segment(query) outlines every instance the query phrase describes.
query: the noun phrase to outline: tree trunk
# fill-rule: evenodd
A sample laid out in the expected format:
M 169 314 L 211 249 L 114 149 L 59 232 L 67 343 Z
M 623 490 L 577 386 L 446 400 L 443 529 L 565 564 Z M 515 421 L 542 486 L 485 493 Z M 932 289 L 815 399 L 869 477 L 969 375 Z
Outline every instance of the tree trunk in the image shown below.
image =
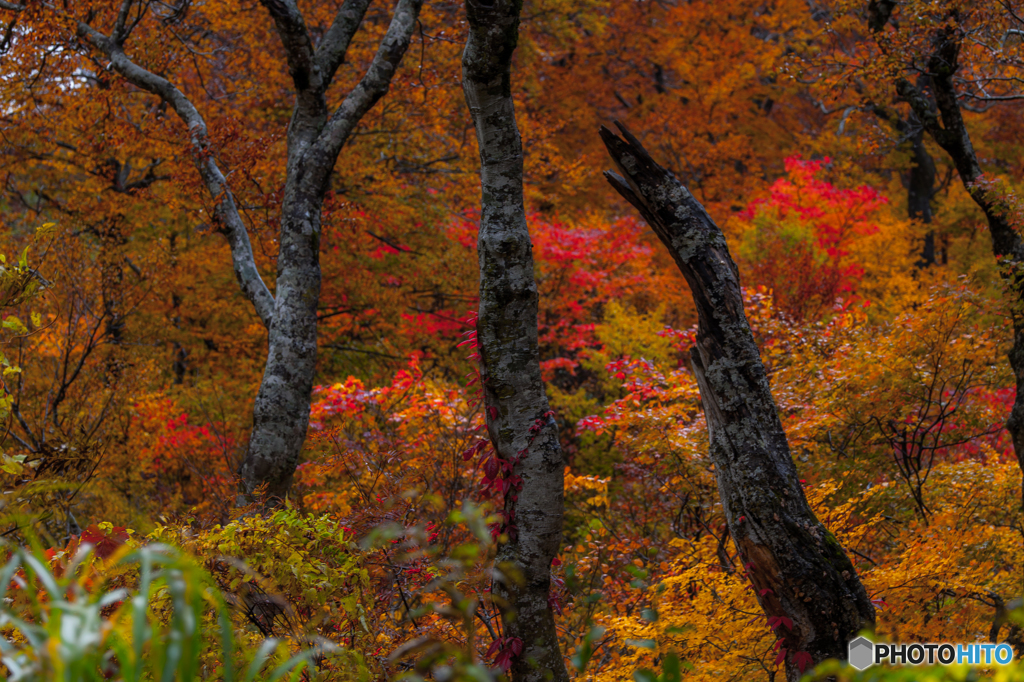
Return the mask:
M 897 80 L 896 88 L 901 98 L 909 104 L 927 132 L 951 157 L 966 189 L 987 218 L 995 257 L 1001 262 L 1003 277 L 1012 297 L 1013 344 L 1008 356 L 1016 379 L 1016 397 L 1006 425 L 1011 435 L 1019 466 L 1024 473 L 1024 241 L 1011 224 L 1007 211 L 993 187 L 987 186 L 961 112 L 953 79 L 957 70 L 960 46 L 963 37 L 962 30 L 957 24 L 958 16 L 954 10 L 948 24 L 937 33 L 935 49 L 928 62 L 930 99 L 921 88 L 904 79 Z M 1024 506 L 1024 480 L 1022 480 L 1021 502 Z
M 480 294 L 477 333 L 488 431 L 498 457 L 513 464 L 510 490 L 505 494 L 503 532 L 509 539 L 499 547 L 496 564 L 512 580 L 496 581 L 495 594 L 507 602 L 502 614 L 506 637 L 521 639 L 523 650 L 512 662 L 511 673 L 513 681 L 568 680 L 549 603 L 550 568 L 561 541 L 563 510 L 563 461 L 555 422 L 549 408 L 539 366 L 537 317 L 538 304 L 531 245 L 523 204 L 523 153 L 511 95 L 511 62 L 517 39 L 521 3 L 516 0 L 495 0 L 491 5 L 479 0 L 466 0 L 470 31 L 463 57 L 463 88 L 475 124 L 481 159 L 482 210 L 479 234 Z
M 724 236 L 702 207 L 673 175 L 653 161 L 641 144 L 619 123 L 624 140 L 603 127 L 601 137 L 622 175 L 608 171 L 605 175 L 618 192 L 636 207 L 670 252 L 692 290 L 698 314 L 698 333 L 690 356 L 710 434 L 710 452 L 728 526 L 768 622 L 784 643 L 787 680 L 799 680 L 802 665 L 830 658 L 846 659 L 848 642 L 861 629 L 874 626 L 874 609 L 851 563 L 836 539 L 815 517 L 804 496 L 753 336 L 746 320 L 737 269 L 727 249 Z
M 877 117 L 890 123 L 900 135 L 908 141 L 913 163 L 904 181 L 907 192 L 908 216 L 912 219 L 918 219 L 927 224 L 932 222 L 933 213 L 931 203 L 935 193 L 936 168 L 934 160 L 924 144 L 924 131 L 922 126 L 913 114 L 906 119 L 890 108 L 872 104 L 872 109 Z M 920 259 L 914 265 L 921 268 L 936 264 L 934 229 L 926 233 Z
M 262 485 L 267 501 L 281 501 L 289 490 L 308 427 L 317 350 L 317 310 L 321 280 L 319 253 L 321 209 L 338 154 L 358 122 L 387 91 L 395 71 L 408 46 L 423 0 L 399 0 L 388 30 L 368 71 L 335 112 L 328 111 L 325 94 L 370 2 L 366 0 L 346 0 L 329 30 L 315 50 L 300 11 L 290 0 L 261 0 L 274 20 L 287 56 L 296 92 L 296 105 L 288 130 L 287 176 L 283 203 L 274 313 L 268 328 L 268 356 L 263 379 L 254 406 L 254 423 L 247 453 L 240 470 L 243 497 L 250 497 Z
M 913 165 L 910 170 L 907 184 L 908 198 L 908 214 L 910 218 L 918 219 L 927 224 L 931 224 L 933 215 L 931 203 L 935 191 L 934 187 L 936 175 L 936 170 L 934 161 L 924 145 L 923 131 L 913 120 L 910 125 L 915 125 L 916 129 L 912 133 L 910 141 L 913 153 Z M 926 247 L 923 257 L 927 265 L 935 264 L 934 251 L 934 235 L 931 239 L 932 245 L 931 251 Z
M 108 37 L 81 20 L 75 24 L 78 37 L 110 59 L 110 67 L 128 82 L 163 99 L 186 125 L 197 169 L 215 205 L 214 214 L 218 229 L 229 239 L 234 269 L 241 288 L 268 330 L 268 356 L 263 379 L 255 402 L 253 427 L 246 456 L 241 467 L 239 505 L 251 501 L 259 490 L 268 504 L 279 504 L 290 487 L 308 427 L 317 348 L 316 312 L 320 289 L 319 245 L 321 208 L 338 154 L 359 121 L 388 90 L 393 76 L 408 47 L 423 0 L 398 0 L 389 28 L 364 76 L 333 112 L 329 111 L 325 95 L 372 0 L 345 0 L 316 47 L 294 0 L 260 0 L 273 20 L 284 50 L 295 91 L 295 106 L 287 133 L 288 156 L 277 265 L 276 295 L 271 293 L 258 271 L 245 224 L 239 214 L 229 185 L 210 146 L 206 122 L 192 101 L 170 81 L 137 65 L 124 51 L 124 45 L 137 22 L 127 21 L 137 0 L 123 0 L 117 21 Z M 139 18 L 146 10 L 145 3 L 140 3 Z
M 911 132 L 910 142 L 913 154 L 913 165 L 908 174 L 907 188 L 908 214 L 911 219 L 918 219 L 927 224 L 931 225 L 933 214 L 931 203 L 935 190 L 936 167 L 933 159 L 924 144 L 924 131 L 918 122 L 912 118 L 908 124 L 904 124 L 902 133 Z M 922 269 L 936 264 L 935 232 L 932 228 L 925 235 L 920 259 L 915 265 Z M 912 132 L 908 130 L 913 125 Z
M 246 456 L 240 468 L 240 477 L 244 496 L 250 497 L 259 489 L 262 497 L 273 504 L 284 499 L 291 484 L 308 427 L 317 354 L 317 310 L 321 280 L 319 260 L 320 211 L 324 195 L 317 194 L 312 202 L 287 202 L 287 190 L 283 212 L 274 313 L 268 331 L 268 354 L 261 385 L 254 404 L 253 425 Z

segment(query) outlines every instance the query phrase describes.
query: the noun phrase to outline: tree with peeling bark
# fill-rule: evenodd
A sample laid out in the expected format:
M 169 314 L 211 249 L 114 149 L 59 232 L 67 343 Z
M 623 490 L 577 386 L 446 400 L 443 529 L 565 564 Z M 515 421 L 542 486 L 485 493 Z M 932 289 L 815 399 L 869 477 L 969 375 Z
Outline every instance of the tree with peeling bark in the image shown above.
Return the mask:
M 744 308 L 737 267 L 729 254 L 724 235 L 697 200 L 672 174 L 655 162 L 637 139 L 620 124 L 621 137 L 602 127 L 601 136 L 620 173 L 605 172 L 611 185 L 640 212 L 670 253 L 690 286 L 698 313 L 697 338 L 690 354 L 710 435 L 710 452 L 727 525 L 761 606 L 784 648 L 787 679 L 796 682 L 809 665 L 831 658 L 846 659 L 848 642 L 859 630 L 874 626 L 875 611 L 853 565 L 833 535 L 822 525 L 808 506 Z
M 556 423 L 550 410 L 540 369 L 538 347 L 538 297 L 531 243 L 523 201 L 523 153 L 511 94 L 511 64 L 518 37 L 521 4 L 515 0 L 467 0 L 466 7 L 470 29 L 463 57 L 463 89 L 475 125 L 481 161 L 482 206 L 478 240 L 480 289 L 476 334 L 488 432 L 497 456 L 513 470 L 505 485 L 501 532 L 505 539 L 497 552 L 495 595 L 505 602 L 502 618 L 512 658 L 510 672 L 514 681 L 568 680 L 549 599 L 552 565 L 562 538 L 564 465 Z
M 1003 278 L 1012 300 L 1013 342 L 1008 356 L 1016 379 L 1016 396 L 1006 426 L 1010 432 L 1018 462 L 1024 472 L 1024 242 L 1014 222 L 1016 208 L 1008 204 L 1005 191 L 983 172 L 962 112 L 962 102 L 986 106 L 1024 98 L 1024 94 L 1013 89 L 1024 67 L 1024 54 L 1018 41 L 1007 39 L 1024 31 L 1024 21 L 1008 3 L 982 3 L 968 10 L 955 3 L 938 6 L 900 8 L 897 2 L 872 2 L 869 6 L 869 26 L 882 55 L 905 66 L 892 78 L 898 98 L 907 104 L 921 128 L 950 156 L 967 192 L 982 211 L 989 226 L 993 252 L 1001 266 Z M 895 11 L 911 17 L 910 21 L 892 22 Z M 1022 480 L 1021 499 L 1024 504 L 1024 484 Z M 917 73 L 916 83 L 907 77 Z
M 174 26 L 189 9 L 188 2 L 173 7 L 140 0 L 124 0 L 114 8 L 97 2 L 64 10 L 54 7 L 3 3 L 3 9 L 24 14 L 28 26 L 38 23 L 52 33 L 54 25 L 74 34 L 58 37 L 87 52 L 88 59 L 115 73 L 129 85 L 156 97 L 184 123 L 193 160 L 208 196 L 214 201 L 213 223 L 228 240 L 237 281 L 268 332 L 268 353 L 262 381 L 255 403 L 250 441 L 240 472 L 241 502 L 249 500 L 258 489 L 270 501 L 280 501 L 288 492 L 308 427 L 317 352 L 317 310 L 321 281 L 319 258 L 322 208 L 338 155 L 362 118 L 388 90 L 393 75 L 408 47 L 423 0 L 398 0 L 389 26 L 366 73 L 333 110 L 328 105 L 327 94 L 370 5 L 370 0 L 344 0 L 329 27 L 315 40 L 294 0 L 262 0 L 281 40 L 294 90 L 295 104 L 287 130 L 287 167 L 281 207 L 275 286 L 273 294 L 258 269 L 249 234 L 226 174 L 222 171 L 212 133 L 195 102 L 161 68 L 144 66 L 160 62 L 158 54 L 133 55 L 129 44 L 138 32 L 146 32 L 145 46 L 153 47 L 153 34 L 185 41 Z

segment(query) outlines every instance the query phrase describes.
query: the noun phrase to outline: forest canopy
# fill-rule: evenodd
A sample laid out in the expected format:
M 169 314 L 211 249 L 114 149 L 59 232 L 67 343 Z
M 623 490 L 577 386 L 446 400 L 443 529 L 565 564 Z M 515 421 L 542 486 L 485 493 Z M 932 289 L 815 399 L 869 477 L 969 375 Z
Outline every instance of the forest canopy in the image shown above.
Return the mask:
M 0 670 L 11 680 L 723 680 L 1024 680 L 1024 350 L 1024 4 L 1015 0 L 258 0 L 0 0 L 0 359 L 4 392 L 0 396 Z M 848 643 L 861 634 L 881 643 L 993 644 L 1014 652 L 1011 664 L 849 666 Z

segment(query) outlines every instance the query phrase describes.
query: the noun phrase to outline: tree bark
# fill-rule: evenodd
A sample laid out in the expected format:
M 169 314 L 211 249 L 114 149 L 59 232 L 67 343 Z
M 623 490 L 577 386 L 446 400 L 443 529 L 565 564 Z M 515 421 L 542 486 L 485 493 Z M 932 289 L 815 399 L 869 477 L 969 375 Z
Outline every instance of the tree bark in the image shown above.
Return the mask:
M 959 67 L 959 49 L 964 36 L 957 22 L 959 15 L 954 11 L 945 27 L 939 29 L 934 42 L 934 50 L 928 61 L 930 98 L 923 89 L 904 79 L 899 79 L 896 84 L 898 95 L 908 103 L 928 134 L 949 154 L 967 191 L 986 217 L 991 236 L 994 255 L 1000 261 L 1004 280 L 1013 299 L 1011 314 L 1013 326 L 1013 344 L 1009 353 L 1009 360 L 1015 375 L 1016 395 L 1006 426 L 1010 433 L 1019 465 L 1024 474 L 1024 241 L 1011 223 L 1007 209 L 986 182 L 962 115 L 953 78 Z M 1024 506 L 1024 480 L 1022 480 L 1021 501 Z
M 936 167 L 933 159 L 924 144 L 924 130 L 912 116 L 910 121 L 896 127 L 900 131 L 910 133 L 910 144 L 913 155 L 913 165 L 908 173 L 907 188 L 908 216 L 912 219 L 917 219 L 926 224 L 931 224 L 933 215 L 931 202 L 935 192 Z M 914 264 L 920 268 L 926 268 L 936 264 L 935 231 L 930 228 L 925 234 L 920 259 Z
M 538 299 L 530 240 L 523 203 L 523 153 L 511 95 L 511 62 L 517 40 L 521 3 L 517 0 L 466 0 L 470 31 L 463 57 L 463 87 L 476 129 L 481 161 L 482 210 L 478 244 L 480 271 L 480 296 L 477 333 L 488 432 L 498 457 L 513 464 L 511 486 L 504 496 L 503 529 L 509 540 L 499 546 L 495 564 L 514 579 L 496 582 L 495 594 L 507 603 L 501 614 L 507 637 L 520 639 L 524 649 L 512 660 L 511 675 L 516 682 L 569 679 L 559 647 L 552 609 L 549 604 L 550 568 L 561 541 L 563 510 L 563 462 L 556 424 L 549 409 L 539 365 L 538 336 Z
M 282 209 L 275 295 L 271 293 L 258 271 L 245 225 L 237 209 L 230 188 L 209 144 L 206 123 L 196 106 L 172 82 L 135 64 L 123 50 L 132 28 L 126 20 L 136 0 L 122 0 L 121 10 L 109 37 L 84 22 L 77 22 L 77 36 L 110 59 L 110 67 L 130 83 L 163 99 L 187 126 L 197 168 L 215 204 L 214 215 L 219 228 L 230 243 L 235 272 L 241 288 L 268 330 L 268 355 L 262 382 L 255 402 L 253 425 L 247 452 L 241 467 L 239 505 L 251 501 L 258 490 L 269 504 L 277 504 L 287 495 L 307 432 L 317 352 L 316 312 L 321 280 L 319 261 L 320 215 L 329 180 L 339 153 L 360 120 L 388 90 L 392 77 L 407 49 L 423 0 L 398 0 L 392 21 L 367 72 L 333 113 L 327 108 L 326 93 L 371 0 L 345 0 L 320 43 L 316 48 L 294 0 L 260 0 L 274 21 L 284 49 L 296 94 L 295 108 L 288 128 L 286 181 Z
M 296 92 L 296 105 L 288 131 L 287 177 L 283 202 L 276 299 L 273 319 L 268 329 L 268 357 L 263 380 L 254 405 L 254 424 L 248 450 L 240 471 L 243 496 L 251 497 L 260 485 L 269 499 L 283 499 L 289 488 L 307 432 L 317 349 L 316 313 L 320 288 L 319 246 L 321 209 L 338 153 L 358 122 L 387 91 L 395 71 L 409 44 L 423 0 L 399 0 L 390 26 L 367 73 L 333 114 L 328 111 L 325 93 L 368 6 L 370 0 L 346 0 L 322 44 L 314 50 L 302 16 L 291 0 L 261 0 L 275 21 L 286 52 Z
M 624 126 L 617 124 L 625 139 L 602 127 L 601 136 L 620 173 L 604 173 L 614 188 L 634 205 L 669 250 L 692 290 L 698 313 L 698 333 L 690 356 L 710 434 L 710 453 L 727 522 L 761 606 L 775 632 L 783 641 L 787 680 L 799 680 L 801 663 L 847 657 L 847 644 L 859 630 L 874 626 L 874 609 L 853 566 L 834 536 L 819 522 L 807 504 L 750 327 L 745 316 L 737 268 L 728 251 L 724 236 L 702 206 L 673 175 L 656 163 Z
M 907 192 L 908 216 L 928 224 L 932 222 L 933 214 L 931 202 L 935 194 L 936 169 L 934 160 L 924 144 L 924 128 L 913 114 L 906 119 L 887 107 L 872 105 L 872 109 L 877 117 L 891 124 L 898 133 L 905 138 L 912 154 L 913 163 L 904 182 Z M 936 264 L 935 243 L 934 230 L 929 230 L 925 236 L 920 259 L 914 264 L 920 268 Z
M 927 224 L 931 224 L 933 215 L 931 204 L 935 191 L 936 170 L 934 161 L 924 145 L 923 134 L 923 129 L 916 125 L 916 121 L 911 121 L 905 128 L 913 127 L 910 141 L 913 154 L 913 165 L 910 170 L 907 184 L 908 198 L 908 214 L 910 218 L 918 219 Z M 930 250 L 926 247 L 923 256 L 926 265 L 935 264 L 934 249 L 934 235 L 931 239 L 932 245 Z

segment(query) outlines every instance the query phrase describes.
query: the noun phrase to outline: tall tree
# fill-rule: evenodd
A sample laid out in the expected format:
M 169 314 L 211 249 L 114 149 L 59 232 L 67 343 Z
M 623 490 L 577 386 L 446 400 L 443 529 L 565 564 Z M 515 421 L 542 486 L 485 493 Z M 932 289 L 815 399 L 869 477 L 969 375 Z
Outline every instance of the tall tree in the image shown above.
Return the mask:
M 141 0 L 123 0 L 116 8 L 99 5 L 61 11 L 3 3 L 2 9 L 27 13 L 35 20 L 44 21 L 36 13 L 57 13 L 56 26 L 71 26 L 81 45 L 107 61 L 106 66 L 134 87 L 160 98 L 185 124 L 193 158 L 207 192 L 215 204 L 213 219 L 230 244 L 234 270 L 241 288 L 268 330 L 268 354 L 262 382 L 256 399 L 250 441 L 240 472 L 243 500 L 262 487 L 269 499 L 281 499 L 288 491 L 308 426 L 311 394 L 317 357 L 317 310 L 321 281 L 319 258 L 321 211 L 337 157 L 361 119 L 387 91 L 396 69 L 407 49 L 423 0 L 398 0 L 388 29 L 368 70 L 332 112 L 326 95 L 369 6 L 371 0 L 345 0 L 317 44 L 294 0 L 262 0 L 281 40 L 295 93 L 295 104 L 287 132 L 287 168 L 281 208 L 275 287 L 273 294 L 259 273 L 248 233 L 201 112 L 183 89 L 147 64 L 159 63 L 159 55 L 146 54 L 134 59 L 126 47 L 139 25 L 173 35 L 173 25 L 187 9 L 187 3 L 175 10 Z
M 933 216 L 932 201 L 937 191 L 935 184 L 937 173 L 935 163 L 924 142 L 924 130 L 917 118 L 912 115 L 905 120 L 896 112 L 875 104 L 872 109 L 879 118 L 889 121 L 903 139 L 905 147 L 910 151 L 911 164 L 903 180 L 907 191 L 907 206 L 908 216 L 931 226 Z M 930 228 L 925 235 L 918 266 L 925 267 L 936 264 L 935 241 L 935 232 Z
M 965 98 L 991 102 L 1010 101 L 1024 97 L 1016 92 L 992 92 L 991 85 L 1008 80 L 1016 82 L 1024 57 L 1016 50 L 993 54 L 989 59 L 1001 65 L 998 72 L 989 71 L 974 63 L 966 76 L 959 76 L 966 88 L 958 87 L 956 80 L 962 68 L 961 52 L 969 33 L 978 33 L 980 28 L 1006 35 L 1024 30 L 1024 21 L 1008 6 L 997 8 L 980 7 L 964 14 L 956 3 L 945 7 L 940 15 L 942 20 L 916 36 L 899 35 L 895 38 L 882 34 L 897 6 L 895 2 L 872 2 L 869 7 L 869 23 L 883 52 L 891 56 L 905 50 L 913 56 L 909 63 L 920 62 L 921 76 L 915 85 L 901 72 L 894 78 L 897 95 L 907 103 L 925 131 L 951 158 L 964 186 L 987 220 L 994 254 L 1000 262 L 1003 277 L 1012 298 L 1013 343 L 1008 357 L 1016 380 L 1016 395 L 1006 426 L 1010 433 L 1019 464 L 1024 473 L 1024 241 L 1014 225 L 1012 213 L 1002 193 L 985 177 L 964 119 L 960 99 Z M 1024 504 L 1024 484 L 1022 480 L 1021 499 Z M 985 45 L 983 34 L 976 42 Z M 922 45 L 930 45 L 930 50 L 922 50 Z
M 860 630 L 874 624 L 874 609 L 854 567 L 835 538 L 814 515 L 805 498 L 754 338 L 745 315 L 737 268 L 728 251 L 724 235 L 697 200 L 672 174 L 655 162 L 639 142 L 620 124 L 623 139 L 603 127 L 600 135 L 621 174 L 605 172 L 610 184 L 639 211 L 671 254 L 691 288 L 698 313 L 698 332 L 690 356 L 710 434 L 710 452 L 728 527 L 768 621 L 784 643 L 787 680 L 795 682 L 808 666 L 829 658 L 846 659 L 848 642 Z
M 514 654 L 510 673 L 516 682 L 539 680 L 568 680 L 549 600 L 551 564 L 558 551 L 562 535 L 564 466 L 556 423 L 550 410 L 540 370 L 538 347 L 538 298 L 531 244 L 523 202 L 523 152 L 511 94 L 511 62 L 518 38 L 521 3 L 516 0 L 466 0 L 470 29 L 463 57 L 463 89 L 475 125 L 481 160 L 482 209 L 478 240 L 480 287 L 477 335 L 488 432 L 498 456 L 514 471 L 505 493 L 503 530 L 508 539 L 500 546 L 495 563 L 512 573 L 509 580 L 498 581 L 496 595 L 508 602 L 501 615 Z

